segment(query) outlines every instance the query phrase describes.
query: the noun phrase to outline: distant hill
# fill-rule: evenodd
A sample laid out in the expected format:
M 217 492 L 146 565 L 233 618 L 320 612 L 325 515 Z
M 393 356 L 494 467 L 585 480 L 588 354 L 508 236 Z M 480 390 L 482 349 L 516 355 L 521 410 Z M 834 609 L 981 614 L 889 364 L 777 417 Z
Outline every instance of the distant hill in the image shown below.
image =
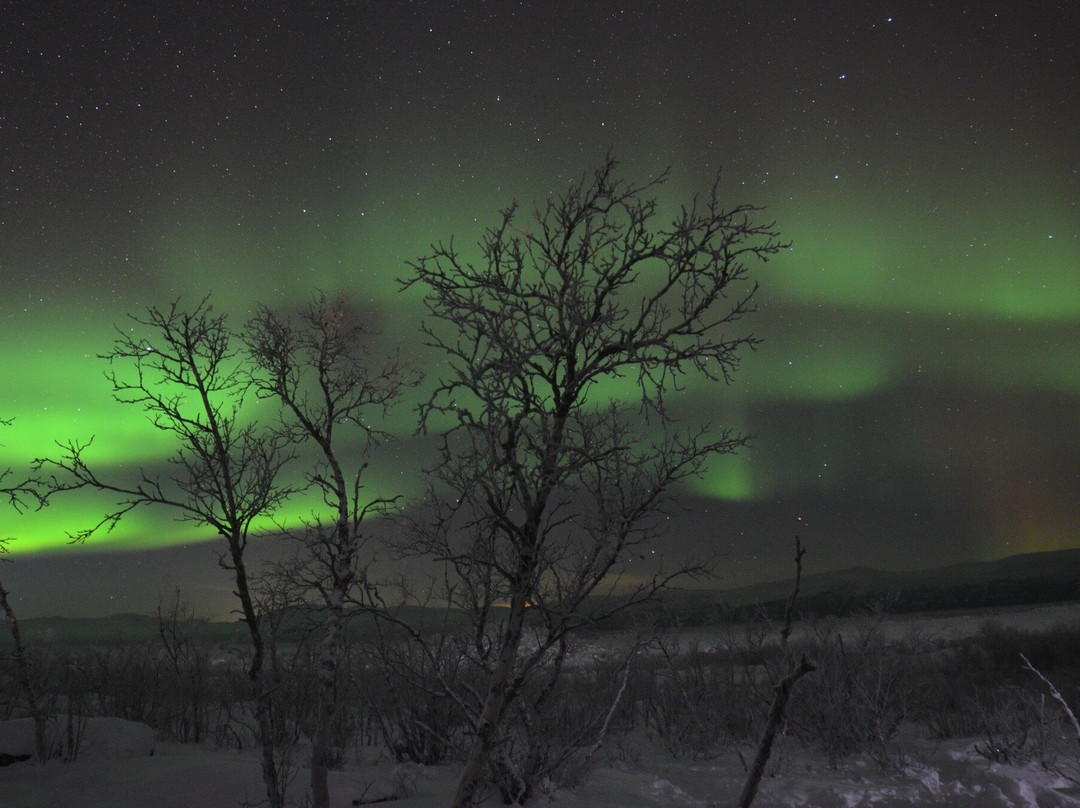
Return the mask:
M 106 617 L 90 618 L 47 617 L 19 620 L 19 630 L 25 645 L 105 646 L 157 642 L 160 638 L 157 616 L 124 613 Z M 248 630 L 241 621 L 217 622 L 201 619 L 187 620 L 186 629 L 190 635 L 215 643 L 248 642 Z M 413 606 L 394 609 L 396 617 L 409 625 L 429 629 L 441 625 L 459 626 L 464 618 L 458 613 L 447 615 L 444 611 Z M 295 642 L 306 636 L 317 622 L 317 615 L 314 611 L 294 610 L 278 616 L 278 636 L 282 642 Z M 375 631 L 374 618 L 370 615 L 357 615 L 349 622 L 349 636 L 355 640 L 361 640 Z M 0 626 L 0 648 L 10 648 L 14 644 L 10 632 Z
M 895 572 L 866 568 L 853 568 L 804 576 L 799 608 L 802 615 L 847 615 L 884 603 L 892 613 L 925 612 L 997 607 L 1080 600 L 1080 549 L 1017 555 L 989 562 L 973 562 L 926 570 Z M 671 590 L 647 608 L 661 624 L 702 625 L 721 619 L 747 620 L 765 611 L 772 617 L 781 617 L 793 585 L 793 578 L 733 589 Z M 158 637 L 157 618 L 144 615 L 120 614 L 103 618 L 32 618 L 18 623 L 27 645 L 104 645 L 155 641 Z M 192 632 L 214 642 L 246 641 L 247 631 L 241 623 L 195 620 L 190 625 Z M 409 606 L 397 615 L 412 625 L 437 626 L 445 615 L 440 611 Z M 300 638 L 312 621 L 299 611 L 284 618 L 282 633 L 286 640 Z M 359 640 L 374 629 L 371 617 L 362 617 L 351 622 L 350 634 Z M 10 633 L 0 629 L 0 647 L 11 647 Z M 630 618 L 609 621 L 604 628 L 619 628 Z M 460 623 L 462 616 L 452 615 L 450 623 Z
M 20 634 L 25 645 L 53 644 L 74 646 L 133 644 L 159 639 L 158 619 L 153 616 L 125 613 L 105 617 L 91 618 L 74 618 L 58 617 L 32 618 L 19 621 Z M 237 622 L 214 622 L 196 619 L 189 622 L 191 634 L 216 642 L 229 642 L 247 635 L 244 626 Z M 12 647 L 13 641 L 10 633 L 5 627 L 0 633 L 0 647 Z
M 893 572 L 861 567 L 803 576 L 799 609 L 802 614 L 829 615 L 847 615 L 884 603 L 892 613 L 906 613 L 1008 606 L 1080 600 L 1080 549 L 1016 555 L 988 562 L 972 562 L 925 570 Z M 773 617 L 781 616 L 795 581 L 790 578 L 718 592 L 705 591 L 672 593 L 667 606 L 687 619 L 704 618 L 701 609 L 718 611 L 736 619 L 749 617 L 763 609 Z

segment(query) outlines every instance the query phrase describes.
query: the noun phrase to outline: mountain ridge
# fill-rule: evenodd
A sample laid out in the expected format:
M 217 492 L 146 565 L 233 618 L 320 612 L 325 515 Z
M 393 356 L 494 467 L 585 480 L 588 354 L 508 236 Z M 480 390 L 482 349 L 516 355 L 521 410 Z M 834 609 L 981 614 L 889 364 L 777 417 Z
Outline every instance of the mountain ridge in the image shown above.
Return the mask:
M 867 567 L 855 567 L 803 575 L 798 611 L 805 615 L 844 615 L 885 605 L 890 612 L 903 613 L 1025 605 L 1080 599 L 1080 548 L 1014 555 L 989 561 L 967 562 L 933 568 L 893 571 Z M 779 617 L 793 588 L 794 577 L 734 588 L 675 589 L 664 592 L 658 602 L 649 606 L 663 622 L 689 625 L 728 620 L 747 620 L 763 613 Z M 31 618 L 18 622 L 27 645 L 55 643 L 77 645 L 144 642 L 159 637 L 157 616 L 120 613 L 105 617 L 79 618 L 59 616 Z M 188 622 L 207 640 L 225 642 L 244 638 L 246 631 L 241 623 L 196 618 Z M 416 620 L 424 621 L 427 610 L 410 606 Z M 13 644 L 9 632 L 0 632 L 0 647 Z M 606 627 L 617 628 L 626 621 L 607 622 Z
M 804 575 L 800 586 L 800 609 L 803 613 L 844 614 L 887 601 L 889 610 L 897 612 L 927 611 L 1019 605 L 1080 599 L 1080 548 L 1013 555 L 987 561 L 965 562 L 938 567 L 896 571 L 865 567 L 854 567 Z M 763 606 L 771 613 L 785 605 L 794 585 L 793 577 L 719 591 L 718 603 L 736 613 Z

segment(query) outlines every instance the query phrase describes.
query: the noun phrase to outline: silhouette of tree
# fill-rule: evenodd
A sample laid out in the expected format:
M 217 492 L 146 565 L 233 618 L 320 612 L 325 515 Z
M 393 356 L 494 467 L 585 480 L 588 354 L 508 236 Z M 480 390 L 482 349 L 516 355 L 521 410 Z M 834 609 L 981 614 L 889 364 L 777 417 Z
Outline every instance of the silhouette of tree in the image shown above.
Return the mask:
M 154 426 L 177 440 L 168 473 L 140 473 L 137 482 L 105 479 L 85 459 L 93 441 L 60 443 L 61 456 L 35 460 L 36 472 L 49 475 L 41 480 L 46 500 L 66 492 L 92 488 L 118 497 L 117 507 L 95 524 L 70 536 L 76 543 L 112 529 L 128 512 L 147 506 L 166 506 L 182 520 L 213 528 L 228 544 L 220 563 L 233 573 L 242 616 L 254 648 L 248 674 L 253 690 L 262 754 L 262 768 L 269 804 L 274 808 L 283 807 L 285 796 L 280 767 L 276 759 L 272 667 L 266 664 L 266 648 L 244 556 L 254 520 L 268 516 L 295 491 L 277 482 L 280 470 L 291 459 L 286 436 L 241 415 L 251 380 L 224 315 L 215 314 L 206 297 L 192 311 L 184 311 L 176 301 L 167 309 L 149 308 L 145 317 L 130 317 L 135 327 L 119 332 L 112 351 L 103 357 L 109 361 L 108 377 L 117 401 L 143 408 Z
M 253 365 L 254 385 L 260 396 L 276 399 L 283 406 L 285 432 L 294 442 L 315 444 L 319 459 L 307 478 L 332 513 L 326 521 L 316 517 L 301 533 L 304 553 L 285 573 L 306 594 L 317 593 L 323 608 L 323 635 L 318 664 L 315 727 L 311 760 L 311 794 L 314 808 L 327 808 L 329 801 L 327 773 L 331 760 L 331 733 L 338 697 L 337 671 L 344 654 L 345 609 L 365 573 L 363 525 L 367 517 L 385 513 L 398 497 L 363 497 L 363 477 L 370 449 L 386 436 L 374 424 L 418 377 L 394 358 L 378 364 L 367 353 L 371 337 L 358 311 L 342 296 L 331 298 L 322 294 L 292 318 L 261 306 L 243 333 Z M 355 458 L 355 467 L 348 469 L 345 462 Z
M 641 186 L 619 179 L 610 155 L 597 170 L 537 207 L 530 222 L 522 223 L 513 204 L 480 242 L 481 262 L 466 261 L 450 241 L 414 263 L 404 285 L 424 288 L 429 319 L 422 325 L 429 344 L 446 356 L 447 371 L 420 412 L 426 429 L 450 422 L 431 476 L 430 517 L 417 521 L 405 549 L 446 563 L 444 600 L 472 615 L 474 686 L 451 693 L 470 717 L 472 739 L 453 805 L 471 806 L 494 769 L 501 772 L 504 799 L 524 801 L 531 787 L 526 770 L 521 783 L 504 782 L 508 761 L 492 759 L 510 731 L 504 726 L 528 682 L 559 675 L 569 633 L 651 597 L 675 579 L 703 571 L 700 565 L 682 564 L 662 569 L 642 582 L 620 587 L 629 560 L 663 535 L 659 518 L 675 484 L 700 472 L 709 458 L 738 449 L 746 440 L 729 429 L 679 425 L 668 399 L 692 380 L 729 381 L 740 351 L 756 344 L 752 336 L 738 332 L 739 321 L 752 310 L 756 284 L 748 282 L 748 263 L 766 260 L 782 248 L 773 225 L 755 223 L 756 207 L 722 208 L 717 188 L 681 209 L 669 226 L 658 226 L 655 193 L 668 174 Z M 551 683 L 531 688 L 542 698 Z M 620 396 L 606 391 L 620 384 Z
M 21 635 L 16 613 L 10 602 L 8 591 L 0 580 L 0 608 L 7 622 L 14 643 L 18 681 L 34 724 L 35 753 L 39 762 L 44 763 L 47 757 L 45 733 L 46 714 L 41 704 Z M 31 507 L 41 507 L 44 503 L 41 493 L 34 480 L 25 480 L 14 484 L 9 481 L 13 470 L 9 468 L 0 472 L 0 497 L 6 497 L 10 506 L 20 512 Z M 10 537 L 2 537 L 0 541 L 0 560 L 6 561 L 7 545 Z M 0 419 L 0 426 L 10 426 L 13 420 Z

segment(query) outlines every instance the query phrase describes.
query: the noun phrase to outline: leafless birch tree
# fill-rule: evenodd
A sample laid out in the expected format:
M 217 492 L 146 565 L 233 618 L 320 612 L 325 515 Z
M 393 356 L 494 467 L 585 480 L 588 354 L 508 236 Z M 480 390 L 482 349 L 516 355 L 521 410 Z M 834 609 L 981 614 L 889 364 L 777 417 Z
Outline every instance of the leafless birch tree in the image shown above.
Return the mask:
M 228 544 L 221 563 L 233 573 L 242 617 L 249 631 L 253 652 L 248 674 L 252 685 L 262 752 L 262 772 L 271 808 L 284 806 L 284 787 L 276 758 L 272 683 L 266 662 L 264 638 L 244 556 L 254 520 L 270 515 L 293 491 L 279 482 L 279 473 L 290 457 L 285 437 L 275 430 L 264 428 L 242 411 L 251 383 L 225 317 L 214 312 L 207 298 L 189 312 L 174 303 L 167 309 L 150 308 L 144 317 L 132 317 L 133 327 L 119 332 L 112 351 L 104 357 L 109 363 L 107 374 L 117 401 L 143 408 L 155 428 L 171 435 L 177 442 L 168 473 L 141 472 L 136 481 L 103 478 L 86 458 L 91 441 L 60 443 L 61 456 L 36 460 L 48 500 L 64 492 L 91 488 L 117 496 L 117 506 L 97 523 L 72 535 L 73 541 L 81 541 L 111 529 L 128 513 L 143 506 L 166 506 L 181 520 L 213 528 Z
M 639 186 L 620 179 L 610 157 L 594 172 L 537 207 L 527 223 L 512 205 L 483 237 L 479 263 L 468 262 L 451 242 L 434 245 L 432 253 L 412 263 L 406 285 L 423 288 L 429 317 L 423 327 L 429 344 L 446 356 L 446 372 L 420 414 L 429 431 L 449 423 L 432 476 L 429 518 L 418 520 L 409 549 L 445 563 L 445 599 L 472 615 L 475 689 L 452 692 L 470 718 L 472 739 L 454 801 L 458 808 L 475 804 L 507 739 L 505 724 L 528 683 L 557 675 L 571 632 L 650 597 L 674 580 L 701 568 L 680 563 L 631 584 L 622 577 L 629 559 L 663 542 L 661 518 L 675 484 L 700 472 L 709 458 L 738 449 L 746 441 L 729 428 L 678 424 L 668 397 L 691 383 L 729 381 L 740 351 L 756 344 L 739 322 L 754 308 L 749 267 L 782 249 L 773 225 L 755 223 L 759 211 L 751 206 L 722 207 L 717 189 L 683 207 L 668 226 L 659 223 L 655 194 L 667 176 Z M 515 799 L 527 799 L 528 785 Z
M 378 426 L 386 411 L 415 380 L 415 375 L 394 358 L 379 364 L 368 353 L 372 338 L 360 314 L 343 296 L 332 298 L 322 294 L 292 317 L 261 307 L 244 332 L 254 371 L 254 383 L 261 396 L 277 400 L 283 407 L 285 432 L 293 442 L 317 446 L 318 460 L 307 477 L 329 511 L 325 519 L 316 512 L 301 534 L 305 550 L 290 574 L 306 593 L 317 593 L 323 613 L 323 633 L 317 676 L 316 718 L 311 761 L 311 791 L 314 808 L 326 808 L 329 804 L 327 773 L 331 760 L 331 731 L 337 705 L 337 671 L 343 655 L 346 607 L 365 573 L 364 519 L 384 512 L 397 498 L 365 495 L 363 481 L 370 449 L 386 435 Z

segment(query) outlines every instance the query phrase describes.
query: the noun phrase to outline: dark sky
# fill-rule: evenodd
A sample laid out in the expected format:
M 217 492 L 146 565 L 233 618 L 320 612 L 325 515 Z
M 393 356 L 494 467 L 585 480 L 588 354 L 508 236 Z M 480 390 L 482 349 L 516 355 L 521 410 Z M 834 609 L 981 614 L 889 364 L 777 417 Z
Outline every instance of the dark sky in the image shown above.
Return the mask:
M 418 346 L 418 298 L 397 291 L 406 263 L 440 238 L 473 244 L 503 205 L 558 193 L 613 149 L 627 178 L 642 181 L 671 166 L 660 200 L 666 211 L 708 187 L 719 170 L 725 199 L 763 205 L 793 247 L 754 275 L 763 284 L 752 330 L 765 341 L 728 388 L 690 388 L 683 405 L 757 436 L 749 450 L 718 464 L 685 492 L 668 541 L 678 551 L 722 553 L 722 586 L 785 575 L 796 531 L 809 546 L 809 571 L 857 565 L 910 568 L 1080 545 L 1080 7 L 1071 2 L 350 2 L 17 2 L 0 10 L 0 366 L 0 416 L 17 419 L 0 434 L 0 466 L 20 470 L 59 439 L 96 437 L 92 459 L 119 476 L 160 461 L 170 448 L 137 411 L 112 403 L 98 358 L 127 314 L 212 293 L 215 306 L 242 323 L 255 302 L 293 306 L 320 290 L 346 290 L 368 310 L 386 337 L 440 372 Z M 165 515 L 147 512 L 91 545 L 67 547 L 66 532 L 86 526 L 108 503 L 74 498 L 34 517 L 3 519 L 14 561 L 0 572 L 24 614 L 145 611 L 177 584 L 202 612 L 217 615 L 228 600 L 228 577 L 214 567 L 214 548 Z M 417 494 L 421 457 L 405 407 L 392 424 L 402 443 L 377 457 L 372 477 L 386 490 Z

